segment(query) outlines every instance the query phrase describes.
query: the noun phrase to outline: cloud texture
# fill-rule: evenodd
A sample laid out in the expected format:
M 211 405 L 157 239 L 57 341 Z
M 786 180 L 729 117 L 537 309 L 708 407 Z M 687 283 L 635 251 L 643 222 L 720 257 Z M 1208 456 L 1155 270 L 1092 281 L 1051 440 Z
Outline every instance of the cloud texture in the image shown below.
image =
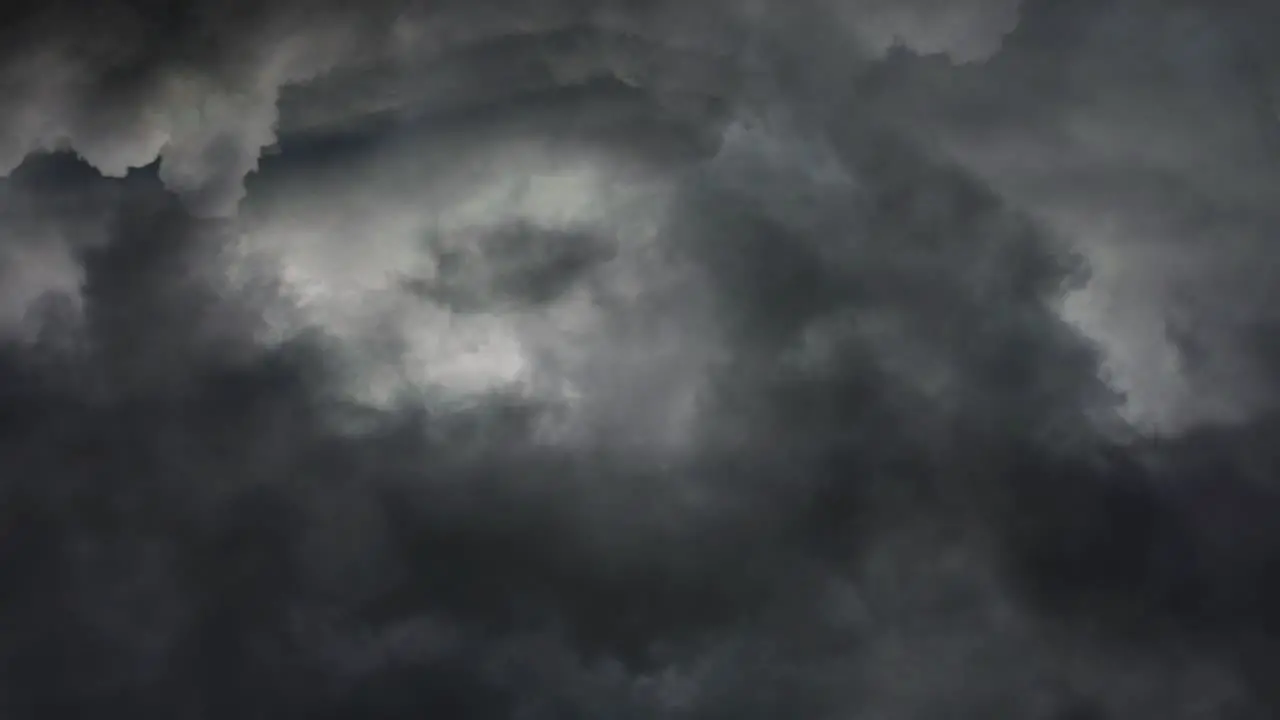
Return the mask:
M 34 3 L 0 22 L 0 713 L 6 717 L 331 718 L 1269 718 L 1280 709 L 1273 681 L 1278 655 L 1277 318 L 1269 300 L 1277 263 L 1276 56 L 1267 39 L 1268 7 L 1035 0 L 856 2 L 141 3 Z

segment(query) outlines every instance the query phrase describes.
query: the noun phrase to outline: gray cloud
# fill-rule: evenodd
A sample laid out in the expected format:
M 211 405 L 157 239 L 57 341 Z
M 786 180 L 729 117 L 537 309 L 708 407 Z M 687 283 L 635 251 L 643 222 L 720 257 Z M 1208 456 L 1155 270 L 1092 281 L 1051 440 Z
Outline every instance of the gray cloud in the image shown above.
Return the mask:
M 184 195 L 194 212 L 215 216 L 234 212 L 244 176 L 255 168 L 260 149 L 273 141 L 279 88 L 319 74 L 350 52 L 358 37 L 358 24 L 345 27 L 343 13 L 302 14 L 294 8 L 272 8 L 240 16 L 230 7 L 173 12 L 134 3 L 118 2 L 99 7 L 97 24 L 68 12 L 51 11 L 11 26 L 8 34 L 19 39 L 9 43 L 3 68 L 7 92 L 1 168 L 8 173 L 30 152 L 71 147 L 107 176 L 119 176 L 162 157 L 165 183 Z
M 1270 108 L 1272 63 L 1254 33 L 1265 21 L 1261 10 L 1219 14 L 1204 8 L 1181 7 L 1176 12 L 1140 3 L 1128 8 L 1106 4 L 1066 12 L 1044 2 L 1025 9 L 1026 22 L 1010 37 L 1004 52 L 986 66 L 954 69 L 936 61 L 900 55 L 877 84 L 886 113 L 987 179 L 1003 194 L 1040 217 L 1085 254 L 1093 268 L 1094 282 L 1070 301 L 1068 313 L 1107 347 L 1118 385 L 1131 394 L 1135 417 L 1170 432 L 1202 422 L 1238 422 L 1273 407 L 1273 367 L 1254 350 L 1259 331 L 1274 324 L 1265 298 L 1275 257 L 1268 241 L 1276 226 L 1274 208 L 1276 116 Z
M 282 4 L 160 12 L 124 3 L 104 7 L 99 23 L 37 11 L 5 45 L 14 90 L 2 115 L 9 172 L 0 189 L 0 709 L 14 719 L 93 711 L 127 717 L 795 717 L 1260 718 L 1274 715 L 1279 540 L 1266 521 L 1275 509 L 1268 254 L 1270 158 L 1255 91 L 1269 68 L 1248 16 L 1033 1 L 948 4 L 700 3 L 390 4 L 351 9 Z
M 904 47 L 923 55 L 946 55 L 952 62 L 965 63 L 985 60 L 999 50 L 1004 36 L 1017 26 L 1019 0 L 985 0 L 957 3 L 937 2 L 895 3 L 879 0 L 861 0 L 856 2 L 832 4 L 831 11 L 843 22 L 847 23 L 854 36 L 874 51 L 883 53 L 894 47 Z
M 669 3 L 646 8 L 619 3 L 581 6 L 561 1 L 538 6 L 509 2 L 482 11 L 459 3 L 401 8 L 395 3 L 365 4 L 358 13 L 340 5 L 302 8 L 285 3 L 248 10 L 223 5 L 169 12 L 137 3 L 113 2 L 95 11 L 101 26 L 53 11 L 14 26 L 3 71 L 8 92 L 0 167 L 7 174 L 30 152 L 71 147 L 105 175 L 118 176 L 161 158 L 161 177 L 198 215 L 232 215 L 243 196 L 242 180 L 257 168 L 262 150 L 276 143 L 282 93 L 302 92 L 324 105 L 333 90 L 307 90 L 311 82 L 332 75 L 337 84 L 372 67 L 379 72 L 346 82 L 354 84 L 337 113 L 401 109 L 407 89 L 415 103 L 452 103 L 494 81 L 507 87 L 535 82 L 571 83 L 584 73 L 605 73 L 651 84 L 724 83 L 724 78 L 702 77 L 668 49 L 643 48 L 644 41 L 720 53 L 741 47 L 770 15 L 764 8 L 711 2 L 702 10 L 677 10 Z M 1017 6 L 1001 2 L 951 7 L 940 17 L 938 7 L 841 6 L 837 15 L 874 52 L 899 42 L 919 51 L 950 53 L 962 61 L 988 56 L 1013 24 Z M 613 28 L 619 37 L 595 36 L 566 44 L 538 39 L 536 56 L 492 65 L 448 66 L 437 61 L 496 38 L 514 41 L 559 28 L 581 27 L 583 23 Z

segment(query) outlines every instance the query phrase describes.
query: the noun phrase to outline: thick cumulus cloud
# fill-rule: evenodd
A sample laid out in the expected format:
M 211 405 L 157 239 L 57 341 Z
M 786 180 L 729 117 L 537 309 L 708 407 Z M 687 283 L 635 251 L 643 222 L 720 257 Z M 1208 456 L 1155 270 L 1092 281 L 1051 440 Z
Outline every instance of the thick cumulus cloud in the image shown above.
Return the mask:
M 1046 2 L 1026 5 L 1021 25 L 1006 39 L 1003 52 L 982 67 L 961 68 L 904 53 L 885 65 L 872 93 L 885 111 L 948 157 L 956 158 L 1080 247 L 1093 268 L 1093 283 L 1068 302 L 1068 315 L 1107 347 L 1114 382 L 1131 396 L 1131 416 L 1149 426 L 1172 432 L 1201 423 L 1240 422 L 1274 409 L 1274 315 L 1268 298 L 1276 259 L 1271 240 L 1276 230 L 1276 60 L 1271 42 L 1260 33 L 1275 20 L 1259 3 L 1224 11 L 1183 3 L 1170 8 L 1154 3 L 1086 3 L 1069 8 Z
M 96 5 L 87 16 L 75 6 L 16 10 L 17 21 L 7 23 L 4 55 L 5 119 L 0 135 L 0 171 L 9 173 L 32 151 L 70 148 L 105 175 L 116 177 L 161 158 L 160 176 L 194 213 L 212 216 L 232 215 L 243 196 L 243 178 L 256 169 L 263 149 L 275 144 L 281 94 L 337 69 L 379 68 L 379 77 L 353 89 L 358 98 L 339 97 L 336 111 L 341 117 L 362 102 L 366 110 L 398 104 L 400 95 L 425 92 L 415 76 L 425 63 L 487 37 L 530 37 L 551 29 L 585 23 L 693 46 L 737 44 L 744 25 L 767 15 L 762 3 L 735 4 L 717 1 L 689 10 L 658 2 L 652 10 L 625 3 L 577 3 L 560 0 L 537 5 L 509 1 L 480 6 L 462 3 L 405 4 L 392 2 L 307 4 L 299 3 L 177 5 L 119 1 Z M 1016 4 L 1004 0 L 956 7 L 920 3 L 920 8 L 871 2 L 839 9 L 838 18 L 876 52 L 897 44 L 966 59 L 988 56 L 1016 19 Z M 495 70 L 509 83 L 528 83 L 539 73 L 564 83 L 583 71 L 600 72 L 601 59 L 612 73 L 645 75 L 664 64 L 663 53 L 635 54 L 627 48 L 636 38 L 588 40 L 587 47 L 550 47 L 532 72 L 527 65 L 440 70 L 433 79 L 463 95 L 483 93 Z M 677 85 L 689 79 L 666 72 L 667 81 Z
M 1275 54 L 1263 37 L 1266 11 L 1100 2 L 512 2 L 36 6 L 3 21 L 0 206 L 0 715 L 16 718 L 79 716 L 368 718 L 763 717 L 1267 718 L 1280 709 L 1273 682 L 1280 650 L 1274 391 L 1275 335 L 1270 305 Z

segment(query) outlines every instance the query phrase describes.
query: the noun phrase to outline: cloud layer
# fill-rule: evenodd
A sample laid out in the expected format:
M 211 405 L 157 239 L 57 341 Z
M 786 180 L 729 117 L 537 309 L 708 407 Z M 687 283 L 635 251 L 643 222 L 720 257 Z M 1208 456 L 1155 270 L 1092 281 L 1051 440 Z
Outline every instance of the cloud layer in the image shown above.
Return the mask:
M 1092 2 L 840 3 L 289 3 L 22 9 L 3 32 L 0 209 L 0 715 L 13 716 L 381 718 L 765 717 L 1266 718 L 1276 713 L 1277 607 L 1275 315 L 1270 309 L 1275 59 L 1260 31 L 1267 11 Z

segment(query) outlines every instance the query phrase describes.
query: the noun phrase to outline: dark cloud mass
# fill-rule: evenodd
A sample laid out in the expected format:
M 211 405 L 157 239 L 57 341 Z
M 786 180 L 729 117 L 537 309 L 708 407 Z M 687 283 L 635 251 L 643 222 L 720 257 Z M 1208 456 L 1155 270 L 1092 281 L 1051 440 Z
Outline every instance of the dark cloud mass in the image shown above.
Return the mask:
M 1262 719 L 1280 716 L 1280 420 L 1280 321 L 1273 295 L 1280 264 L 1277 13 L 1269 4 L 1085 0 L 877 0 L 194 2 L 10 3 L 0 22 L 0 718 L 795 718 Z

